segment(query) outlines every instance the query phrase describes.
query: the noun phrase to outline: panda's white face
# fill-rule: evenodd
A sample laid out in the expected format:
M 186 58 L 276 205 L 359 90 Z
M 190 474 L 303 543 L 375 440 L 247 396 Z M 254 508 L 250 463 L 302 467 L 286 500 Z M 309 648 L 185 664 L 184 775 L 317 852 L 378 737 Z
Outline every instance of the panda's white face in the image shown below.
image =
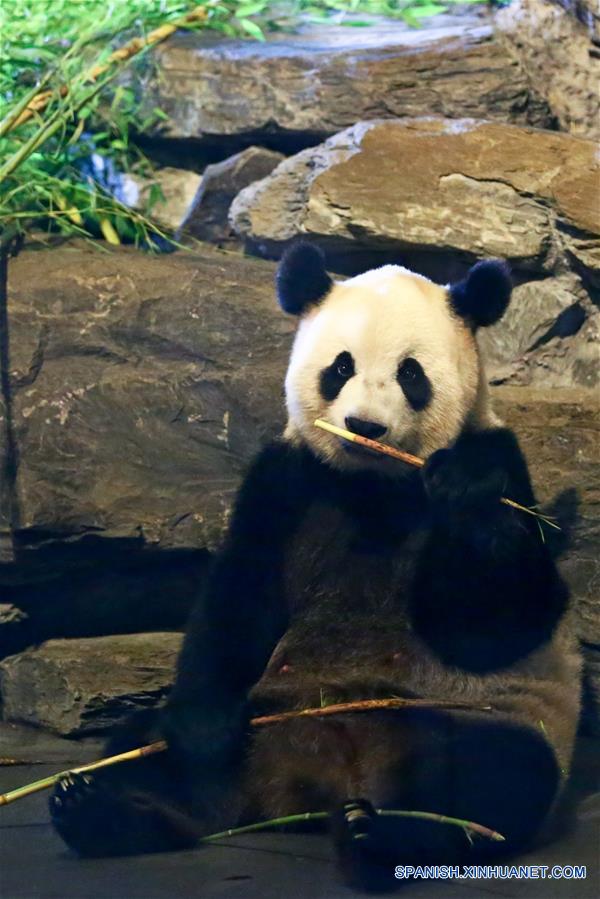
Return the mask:
M 485 387 L 476 344 L 470 329 L 450 309 L 446 289 L 397 266 L 386 266 L 335 284 L 323 302 L 305 313 L 299 326 L 286 379 L 286 393 L 289 418 L 286 436 L 293 441 L 305 442 L 322 458 L 340 469 L 373 468 L 391 475 L 405 473 L 403 464 L 380 455 L 374 455 L 314 426 L 317 418 L 424 457 L 454 441 L 470 414 L 480 419 L 488 414 Z

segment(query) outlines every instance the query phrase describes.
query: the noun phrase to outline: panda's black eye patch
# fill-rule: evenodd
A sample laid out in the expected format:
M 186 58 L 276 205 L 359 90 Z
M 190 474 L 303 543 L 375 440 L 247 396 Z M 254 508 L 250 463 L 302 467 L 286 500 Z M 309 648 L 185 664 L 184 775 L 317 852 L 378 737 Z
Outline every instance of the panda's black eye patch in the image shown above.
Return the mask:
M 422 411 L 429 403 L 432 396 L 432 388 L 423 368 L 417 360 L 411 357 L 408 357 L 399 364 L 397 372 L 396 378 L 403 391 L 408 402 L 415 411 Z
M 337 396 L 347 381 L 354 376 L 355 372 L 354 360 L 351 354 L 347 351 L 343 351 L 337 355 L 333 362 L 326 368 L 321 371 L 320 380 L 320 392 L 323 398 L 329 402 L 333 401 Z

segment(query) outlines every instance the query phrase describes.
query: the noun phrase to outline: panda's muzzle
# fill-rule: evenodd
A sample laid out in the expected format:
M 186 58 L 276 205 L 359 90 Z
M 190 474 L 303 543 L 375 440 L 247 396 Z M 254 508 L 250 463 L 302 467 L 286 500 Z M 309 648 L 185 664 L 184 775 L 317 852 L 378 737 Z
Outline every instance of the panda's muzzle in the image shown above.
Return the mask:
M 375 440 L 383 436 L 388 431 L 387 427 L 379 423 L 361 419 L 351 416 L 345 417 L 345 424 L 348 430 L 361 436 Z

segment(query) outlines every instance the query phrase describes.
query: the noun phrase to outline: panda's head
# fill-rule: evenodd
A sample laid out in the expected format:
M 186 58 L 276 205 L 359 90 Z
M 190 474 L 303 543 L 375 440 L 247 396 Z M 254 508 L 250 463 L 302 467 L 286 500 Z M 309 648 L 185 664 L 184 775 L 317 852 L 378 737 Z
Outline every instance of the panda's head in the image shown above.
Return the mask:
M 442 287 L 399 266 L 387 265 L 341 282 L 334 282 L 325 271 L 323 255 L 315 246 L 298 242 L 285 253 L 277 271 L 277 292 L 283 310 L 300 318 L 285 383 L 288 414 L 287 439 L 308 445 L 320 458 L 339 469 L 373 468 L 387 474 L 403 473 L 403 464 L 361 449 L 313 425 L 317 418 L 423 457 L 453 442 L 465 426 L 484 427 L 494 423 L 474 331 L 479 327 L 490 325 L 499 319 L 509 303 L 511 284 L 506 264 L 498 261 L 477 262 L 461 283 Z

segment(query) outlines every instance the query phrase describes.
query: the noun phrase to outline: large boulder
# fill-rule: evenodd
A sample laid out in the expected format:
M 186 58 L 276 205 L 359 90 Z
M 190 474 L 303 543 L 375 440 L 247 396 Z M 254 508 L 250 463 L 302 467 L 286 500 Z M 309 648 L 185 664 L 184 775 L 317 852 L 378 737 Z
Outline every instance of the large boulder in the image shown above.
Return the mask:
M 231 221 L 242 236 L 275 253 L 296 234 L 308 235 L 333 247 L 384 250 L 452 251 L 473 257 L 499 256 L 514 262 L 518 267 L 542 273 L 554 269 L 556 254 L 562 250 L 562 232 L 569 230 L 571 237 L 593 238 L 600 267 L 600 225 L 596 200 L 599 170 L 595 143 L 568 135 L 488 122 L 423 118 L 362 122 L 330 138 L 320 146 L 304 150 L 279 165 L 271 175 L 243 190 L 232 204 Z
M 24 252 L 11 263 L 9 302 L 14 429 L 18 467 L 16 482 L 18 516 L 12 524 L 19 534 L 19 559 L 31 567 L 37 554 L 41 565 L 50 544 L 62 543 L 70 557 L 98 552 L 97 544 L 111 540 L 115 547 L 215 548 L 220 541 L 240 475 L 249 459 L 282 419 L 281 387 L 294 323 L 279 312 L 273 295 L 273 264 L 207 249 L 198 252 L 152 258 L 129 249 L 107 254 L 83 245 L 62 250 Z
M 330 25 L 304 26 L 296 34 L 270 34 L 264 43 L 224 38 L 208 33 L 180 33 L 155 49 L 151 57 L 129 76 L 133 87 L 137 89 L 141 110 L 159 107 L 169 118 L 158 125 L 161 137 L 192 140 L 197 146 L 239 149 L 254 142 L 282 150 L 310 145 L 364 118 L 413 116 L 428 113 L 454 117 L 474 116 L 546 126 L 551 122 L 546 103 L 538 101 L 514 56 L 494 40 L 488 15 L 480 8 L 457 15 L 438 16 L 421 22 L 421 28 L 410 28 L 399 20 L 374 20 L 369 27 L 357 28 Z
M 283 422 L 282 384 L 294 323 L 278 310 L 273 292 L 274 265 L 211 249 L 157 257 L 122 248 L 108 253 L 84 244 L 64 248 L 25 251 L 10 262 L 9 297 L 12 409 L 9 465 L 0 468 L 0 495 L 8 498 L 2 508 L 6 554 L 0 567 L 2 601 L 28 613 L 25 622 L 0 624 L 0 658 L 42 639 L 181 627 L 201 590 L 213 551 L 220 543 L 239 481 L 250 458 Z
M 506 318 L 483 339 L 493 364 L 492 373 L 496 382 L 594 386 L 599 382 L 600 368 L 595 362 L 596 309 L 591 297 L 600 279 L 600 219 L 597 202 L 600 169 L 594 142 L 566 135 L 495 123 L 431 118 L 363 122 L 281 163 L 271 175 L 241 191 L 231 206 L 230 221 L 252 251 L 262 255 L 278 256 L 289 241 L 300 234 L 322 244 L 333 263 L 350 269 L 394 260 L 438 279 L 460 277 L 468 264 L 481 257 L 498 256 L 510 260 L 517 284 L 514 302 Z
M 537 95 L 545 99 L 562 128 L 574 134 L 597 139 L 600 135 L 600 7 L 597 0 L 513 0 L 496 16 L 496 28 L 501 41 L 520 63 Z
M 73 640 L 53 640 L 15 656 L 7 657 L 0 665 L 0 687 L 4 720 L 22 722 L 43 727 L 67 736 L 78 736 L 105 730 L 135 709 L 153 707 L 165 697 L 172 683 L 175 663 L 181 642 L 181 634 L 152 633 Z
M 248 185 L 265 177 L 284 159 L 283 154 L 260 147 L 249 147 L 244 150 L 218 163 L 208 165 L 204 171 L 197 191 L 185 214 L 178 223 L 180 239 L 190 237 L 224 246 L 240 243 L 228 221 L 230 205 L 237 194 Z

